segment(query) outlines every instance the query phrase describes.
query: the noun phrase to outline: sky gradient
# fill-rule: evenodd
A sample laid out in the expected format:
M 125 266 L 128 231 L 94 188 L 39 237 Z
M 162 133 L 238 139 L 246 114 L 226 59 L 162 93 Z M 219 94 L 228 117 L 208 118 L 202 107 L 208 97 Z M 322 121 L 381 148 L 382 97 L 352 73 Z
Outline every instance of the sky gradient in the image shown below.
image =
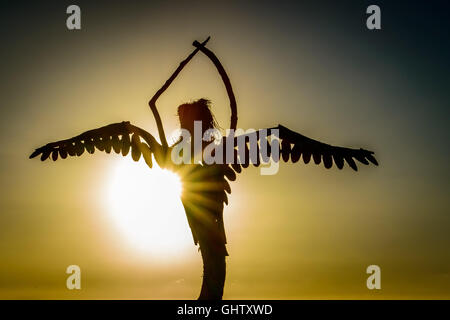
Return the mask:
M 263 128 L 280 124 L 315 139 L 335 145 L 363 148 L 375 151 L 380 167 L 364 166 L 356 173 L 347 167 L 340 171 L 310 164 L 282 164 L 277 176 L 261 176 L 256 168 L 246 169 L 231 186 L 232 192 L 224 212 L 228 241 L 227 275 L 224 299 L 331 299 L 450 298 L 450 190 L 448 108 L 450 85 L 449 11 L 444 1 L 377 1 L 382 13 L 382 31 L 367 30 L 365 9 L 373 2 L 357 1 L 233 2 L 218 4 L 212 1 L 162 2 L 76 1 L 82 12 L 82 30 L 70 31 L 65 26 L 67 1 L 49 4 L 2 2 L 0 68 L 2 105 L 0 111 L 0 298 L 85 299 L 192 299 L 199 293 L 201 281 L 201 257 L 192 243 L 184 253 L 169 259 L 143 254 L 128 244 L 119 234 L 104 203 L 111 172 L 120 161 L 132 161 L 118 156 L 101 154 L 45 163 L 27 158 L 36 147 L 114 122 L 128 120 L 156 135 L 156 126 L 146 102 L 192 49 L 191 42 L 212 36 L 208 46 L 218 56 L 229 75 L 236 95 L 240 128 Z M 168 133 L 177 128 L 176 105 L 201 97 L 210 98 L 220 126 L 229 126 L 228 100 L 222 83 L 211 62 L 199 53 L 157 103 Z M 65 268 L 72 263 L 82 268 L 82 291 L 67 291 Z M 381 266 L 382 290 L 373 292 L 366 288 L 366 267 L 372 264 Z

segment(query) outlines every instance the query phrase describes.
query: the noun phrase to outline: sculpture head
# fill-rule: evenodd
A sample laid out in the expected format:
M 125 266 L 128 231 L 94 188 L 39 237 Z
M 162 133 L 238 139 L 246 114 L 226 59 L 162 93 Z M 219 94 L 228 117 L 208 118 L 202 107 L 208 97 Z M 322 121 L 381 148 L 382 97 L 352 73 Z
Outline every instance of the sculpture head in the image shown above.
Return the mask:
M 210 108 L 211 102 L 206 99 L 202 98 L 192 102 L 183 104 L 178 107 L 178 115 L 180 123 L 181 128 L 189 131 L 192 137 L 194 134 L 194 121 L 200 121 L 202 125 L 202 137 L 206 130 L 215 128 L 219 127 L 213 115 Z

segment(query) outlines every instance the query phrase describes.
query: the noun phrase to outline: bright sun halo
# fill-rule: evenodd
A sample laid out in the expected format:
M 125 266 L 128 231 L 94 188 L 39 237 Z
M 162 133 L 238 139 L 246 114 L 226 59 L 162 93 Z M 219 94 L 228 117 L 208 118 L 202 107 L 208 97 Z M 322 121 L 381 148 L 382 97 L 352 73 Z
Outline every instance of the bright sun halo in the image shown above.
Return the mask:
M 124 237 L 134 248 L 139 249 L 160 258 L 182 254 L 188 245 L 192 245 L 192 239 L 180 197 L 182 185 L 178 175 L 170 171 L 161 169 L 155 162 L 152 169 L 148 168 L 143 160 L 135 162 L 128 158 L 121 158 L 113 168 L 111 178 L 107 186 L 107 206 L 117 227 Z

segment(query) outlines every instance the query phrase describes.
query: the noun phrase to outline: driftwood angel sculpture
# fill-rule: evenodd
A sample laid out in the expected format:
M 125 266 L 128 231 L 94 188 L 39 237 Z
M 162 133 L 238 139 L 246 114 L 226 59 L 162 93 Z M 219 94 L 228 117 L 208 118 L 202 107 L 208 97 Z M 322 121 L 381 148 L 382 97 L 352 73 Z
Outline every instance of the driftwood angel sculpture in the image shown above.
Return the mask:
M 225 85 L 230 102 L 231 116 L 230 129 L 236 129 L 237 121 L 237 105 L 230 81 L 222 65 L 214 53 L 205 47 L 209 38 L 202 43 L 194 42 L 195 49 L 178 67 L 172 75 L 156 93 L 149 103 L 157 125 L 161 144 L 148 132 L 127 122 L 116 123 L 85 132 L 73 138 L 50 143 L 37 149 L 31 154 L 30 159 L 41 155 L 42 162 L 50 157 L 55 161 L 60 157 L 64 159 L 69 156 L 81 156 L 85 150 L 89 153 L 94 153 L 95 149 L 109 153 L 113 150 L 126 156 L 131 152 L 132 158 L 137 162 L 142 155 L 148 166 L 152 169 L 152 155 L 161 168 L 172 170 L 179 174 L 182 182 L 182 193 L 181 198 L 192 233 L 195 245 L 199 245 L 203 261 L 203 280 L 199 299 L 222 299 L 226 270 L 226 239 L 223 221 L 224 203 L 228 204 L 227 194 L 232 193 L 228 181 L 234 181 L 239 173 L 251 163 L 259 167 L 261 158 L 277 162 L 281 159 L 286 162 L 290 160 L 295 163 L 302 157 L 304 164 L 310 163 L 311 157 L 316 164 L 323 163 L 326 168 L 331 168 L 334 162 L 339 169 L 343 168 L 345 161 L 354 171 L 358 170 L 354 158 L 365 165 L 371 163 L 378 165 L 373 152 L 362 149 L 353 149 L 333 146 L 313 140 L 280 125 L 266 130 L 268 135 L 254 134 L 244 134 L 232 139 L 232 147 L 221 155 L 221 161 L 212 164 L 193 162 L 175 164 L 172 151 L 179 146 L 180 140 L 172 146 L 168 145 L 161 119 L 156 106 L 157 99 L 163 94 L 187 63 L 201 50 L 215 65 Z M 195 135 L 195 123 L 200 123 L 202 137 L 207 131 L 216 128 L 216 123 L 210 108 L 210 102 L 204 98 L 178 106 L 179 126 L 192 136 Z M 214 141 L 203 141 L 198 151 L 202 154 Z M 196 154 L 193 140 L 187 142 L 193 151 L 189 157 L 192 161 Z M 269 142 L 268 136 L 277 131 L 278 138 Z M 251 145 L 250 141 L 253 137 L 256 144 Z M 240 137 L 244 142 L 239 144 Z M 251 154 L 257 154 L 252 159 Z

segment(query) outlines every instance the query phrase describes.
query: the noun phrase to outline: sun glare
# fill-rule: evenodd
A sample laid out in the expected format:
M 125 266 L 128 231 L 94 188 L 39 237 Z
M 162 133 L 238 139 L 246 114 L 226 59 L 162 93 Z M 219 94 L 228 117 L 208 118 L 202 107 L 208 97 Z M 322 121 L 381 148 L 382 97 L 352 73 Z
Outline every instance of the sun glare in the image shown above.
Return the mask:
M 114 165 L 110 181 L 107 186 L 107 206 L 117 227 L 127 241 L 135 248 L 161 259 L 181 254 L 185 251 L 186 247 L 193 244 L 191 234 L 180 198 L 182 185 L 178 175 L 170 171 L 161 169 L 155 162 L 153 168 L 148 168 L 144 161 L 133 162 L 130 158 L 122 158 Z

